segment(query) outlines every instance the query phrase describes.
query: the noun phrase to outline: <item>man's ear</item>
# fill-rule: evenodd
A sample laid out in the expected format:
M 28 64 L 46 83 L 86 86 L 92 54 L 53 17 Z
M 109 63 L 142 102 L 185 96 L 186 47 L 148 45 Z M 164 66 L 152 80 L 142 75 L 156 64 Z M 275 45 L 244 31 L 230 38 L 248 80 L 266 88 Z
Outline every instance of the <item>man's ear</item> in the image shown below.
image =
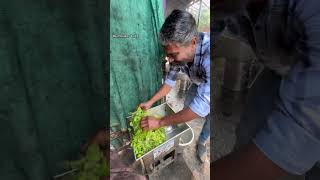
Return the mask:
M 189 47 L 194 48 L 195 48 L 197 42 L 197 38 L 195 37 L 193 37 L 189 46 Z
M 191 39 L 191 44 L 194 45 L 196 45 L 197 42 L 197 38 L 195 37 L 193 37 L 192 41 Z

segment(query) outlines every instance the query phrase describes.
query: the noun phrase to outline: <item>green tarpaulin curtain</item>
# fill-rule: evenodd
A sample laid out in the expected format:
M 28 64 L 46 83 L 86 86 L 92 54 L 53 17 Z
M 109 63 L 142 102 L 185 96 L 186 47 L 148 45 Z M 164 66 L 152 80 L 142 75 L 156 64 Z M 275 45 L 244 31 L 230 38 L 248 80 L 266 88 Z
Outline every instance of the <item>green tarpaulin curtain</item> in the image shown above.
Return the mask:
M 51 179 L 53 175 L 63 172 L 63 162 L 75 158 L 78 154 L 81 144 L 98 129 L 108 124 L 108 116 L 106 109 L 106 101 L 105 80 L 110 77 L 105 77 L 104 71 L 107 51 L 105 38 L 106 20 L 106 1 L 96 0 L 70 0 L 66 1 L 54 0 L 23 1 L 12 0 L 0 2 L 0 120 L 1 124 L 0 135 L 0 180 L 40 180 Z
M 159 31 L 164 20 L 163 11 L 162 0 L 112 0 L 110 6 L 110 101 L 110 113 L 111 127 L 113 127 L 113 131 L 126 130 L 127 126 L 126 117 L 128 117 L 130 112 L 134 111 L 138 104 L 148 99 L 158 90 L 161 85 L 162 76 L 161 67 L 161 59 L 163 55 L 159 42 Z

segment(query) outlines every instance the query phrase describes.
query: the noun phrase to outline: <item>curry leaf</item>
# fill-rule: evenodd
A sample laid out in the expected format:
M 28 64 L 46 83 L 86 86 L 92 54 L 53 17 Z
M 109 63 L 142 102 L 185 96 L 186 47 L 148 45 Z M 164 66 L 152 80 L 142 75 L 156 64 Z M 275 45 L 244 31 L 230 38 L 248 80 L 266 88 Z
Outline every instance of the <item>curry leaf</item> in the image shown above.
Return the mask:
M 130 124 L 133 130 L 133 137 L 131 143 L 132 148 L 133 147 L 134 154 L 135 154 L 137 159 L 149 151 L 163 143 L 166 139 L 165 132 L 164 128 L 160 128 L 155 130 L 145 131 L 142 130 L 140 126 L 140 122 L 142 118 L 148 115 L 147 112 L 146 112 L 139 107 L 136 111 L 132 113 L 132 116 Z

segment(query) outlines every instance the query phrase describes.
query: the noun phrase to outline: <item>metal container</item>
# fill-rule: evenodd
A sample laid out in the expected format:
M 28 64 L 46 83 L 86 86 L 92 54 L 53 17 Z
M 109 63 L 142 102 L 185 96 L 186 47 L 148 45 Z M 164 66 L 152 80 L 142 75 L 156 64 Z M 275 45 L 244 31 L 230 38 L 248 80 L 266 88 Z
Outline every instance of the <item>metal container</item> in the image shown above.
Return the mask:
M 185 91 L 187 91 L 189 86 L 190 86 L 191 81 L 188 75 L 184 73 L 180 72 L 177 73 L 177 78 L 176 78 L 179 82 L 179 91 L 187 92 Z
M 186 123 L 182 123 L 180 124 L 166 127 L 166 141 L 138 158 L 134 155 L 135 161 L 140 161 L 142 165 L 144 170 L 146 174 L 151 174 L 159 170 L 172 163 L 176 159 L 177 153 L 176 149 L 180 146 L 184 146 L 191 143 L 193 141 L 194 135 L 192 130 L 190 126 Z M 160 105 L 147 110 L 149 114 L 157 117 L 162 117 L 176 113 L 172 109 L 167 103 L 164 103 Z M 180 138 L 183 136 L 188 137 L 190 141 L 187 143 L 183 142 L 182 145 Z M 185 138 L 183 138 L 183 141 L 186 141 Z M 192 133 L 192 136 L 189 134 Z
M 220 57 L 224 57 L 226 60 L 224 64 L 224 74 L 223 87 L 229 90 L 236 91 L 241 91 L 246 89 L 249 83 L 249 77 L 250 67 L 254 59 L 256 59 L 255 55 L 252 49 L 249 44 L 230 33 L 226 31 L 217 42 L 217 47 L 215 50 L 216 56 Z
M 227 61 L 226 64 L 224 74 L 225 72 L 224 76 L 223 87 L 230 90 L 235 91 L 239 91 L 247 89 L 249 76 L 250 63 L 246 62 L 237 62 Z

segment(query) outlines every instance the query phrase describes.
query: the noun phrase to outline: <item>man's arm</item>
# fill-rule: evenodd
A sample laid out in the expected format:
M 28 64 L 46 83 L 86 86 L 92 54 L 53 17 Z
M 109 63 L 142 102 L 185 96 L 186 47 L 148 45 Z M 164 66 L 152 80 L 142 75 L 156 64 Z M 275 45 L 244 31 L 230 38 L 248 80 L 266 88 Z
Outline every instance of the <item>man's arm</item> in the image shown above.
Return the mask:
M 168 94 L 172 88 L 167 84 L 163 84 L 162 86 L 156 94 L 148 101 L 152 102 L 150 103 L 153 104 L 157 101 L 160 100 L 160 99 Z
M 233 153 L 221 160 L 213 163 L 212 167 L 214 179 L 221 180 L 227 180 L 236 177 L 247 179 L 252 176 L 256 179 L 276 178 L 286 174 L 282 171 L 292 174 L 300 175 L 311 169 L 320 158 L 320 85 L 319 85 L 320 71 L 320 1 L 316 0 L 310 0 L 306 1 L 297 1 L 297 5 L 293 10 L 297 19 L 301 21 L 301 25 L 305 31 L 305 36 L 298 41 L 303 48 L 295 51 L 299 53 L 296 58 L 304 58 L 298 60 L 286 78 L 282 80 L 279 91 L 278 102 L 273 111 L 268 118 L 265 128 L 260 131 L 253 140 L 253 144 L 249 145 L 246 149 L 237 153 Z M 305 61 L 308 61 L 310 66 L 306 66 Z M 234 169 L 239 168 L 239 171 Z M 228 174 L 228 171 L 233 173 Z
M 176 83 L 177 71 L 176 67 L 172 66 L 171 65 L 170 70 L 165 81 L 165 82 L 159 90 L 151 99 L 146 102 L 140 104 L 139 107 L 140 107 L 145 110 L 149 109 L 152 105 L 153 104 L 157 101 L 161 99 L 162 97 L 166 96 L 175 85 Z
M 148 130 L 157 129 L 164 126 L 172 125 L 181 123 L 189 121 L 199 117 L 198 115 L 189 108 L 187 108 L 177 113 L 161 118 L 160 120 L 155 118 L 155 117 L 150 116 L 146 117 L 141 120 L 140 125 L 143 130 Z
M 171 125 L 179 124 L 180 123 L 187 122 L 196 118 L 199 117 L 196 113 L 195 113 L 189 108 L 187 108 L 179 112 L 165 117 L 160 120 L 160 127 Z
M 250 144 L 236 152 L 234 152 L 219 160 L 218 160 L 210 165 L 212 179 L 217 180 L 274 180 L 279 177 L 287 175 L 288 174 L 271 161 L 257 148 L 255 144 L 251 143 Z
M 296 20 L 300 22 L 304 33 L 297 42 L 299 42 L 296 52 L 297 63 L 292 68 L 287 76 L 282 80 L 279 91 L 278 102 L 273 111 L 268 118 L 265 128 L 261 130 L 253 140 L 257 147 L 272 161 L 287 172 L 291 174 L 301 175 L 311 169 L 320 158 L 320 83 L 319 85 L 320 72 L 320 1 L 316 0 L 301 1 L 295 0 L 296 6 L 292 7 Z
M 141 108 L 144 110 L 148 110 L 154 103 L 169 93 L 171 89 L 171 88 L 172 87 L 167 84 L 163 84 L 156 94 L 149 100 L 146 102 L 140 103 L 139 106 Z

